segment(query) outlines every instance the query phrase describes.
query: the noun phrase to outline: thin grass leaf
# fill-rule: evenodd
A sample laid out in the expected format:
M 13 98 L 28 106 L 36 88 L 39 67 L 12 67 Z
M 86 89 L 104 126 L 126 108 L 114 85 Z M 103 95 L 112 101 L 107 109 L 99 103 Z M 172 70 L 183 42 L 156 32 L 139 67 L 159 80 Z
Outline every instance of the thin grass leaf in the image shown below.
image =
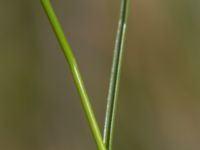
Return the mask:
M 115 118 L 116 112 L 117 103 L 117 99 L 119 87 L 120 75 L 122 63 L 122 60 L 124 48 L 125 39 L 127 22 L 128 18 L 128 12 L 130 4 L 130 0 L 122 0 L 121 3 L 120 19 L 119 20 L 118 30 L 117 34 L 115 47 L 113 61 L 111 75 L 109 89 L 107 100 L 107 107 L 105 121 L 104 131 L 104 135 L 103 139 L 107 149 L 110 150 L 112 150 L 113 137 L 114 129 Z
M 81 102 L 91 129 L 93 136 L 96 142 L 96 144 L 99 150 L 106 150 L 105 146 L 103 142 L 100 130 L 98 125 L 93 111 L 83 82 L 82 79 L 81 74 L 80 74 L 76 60 L 70 47 L 69 44 L 66 39 L 64 33 L 58 20 L 55 14 L 52 6 L 49 0 L 41 0 L 43 7 L 48 17 L 56 36 L 60 45 L 63 50 L 65 57 L 70 67 L 74 80 L 77 90 L 81 99 Z

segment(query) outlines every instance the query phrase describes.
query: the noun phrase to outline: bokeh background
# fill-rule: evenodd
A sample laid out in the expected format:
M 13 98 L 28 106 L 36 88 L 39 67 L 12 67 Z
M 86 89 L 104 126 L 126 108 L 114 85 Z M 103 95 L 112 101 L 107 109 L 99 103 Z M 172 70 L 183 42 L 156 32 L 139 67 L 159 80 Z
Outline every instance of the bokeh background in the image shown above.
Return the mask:
M 114 150 L 200 150 L 200 73 L 199 69 L 200 63 L 200 1 L 196 0 L 132 0 L 131 7 L 121 80 L 114 143 Z M 7 150 L 95 150 L 96 148 L 80 103 L 69 69 L 43 10 L 39 0 L 0 0 L 0 127 L 0 149 Z M 111 64 L 118 19 L 120 0 L 53 0 L 53 5 L 76 56 L 98 121 L 102 129 L 105 115 L 106 101 Z

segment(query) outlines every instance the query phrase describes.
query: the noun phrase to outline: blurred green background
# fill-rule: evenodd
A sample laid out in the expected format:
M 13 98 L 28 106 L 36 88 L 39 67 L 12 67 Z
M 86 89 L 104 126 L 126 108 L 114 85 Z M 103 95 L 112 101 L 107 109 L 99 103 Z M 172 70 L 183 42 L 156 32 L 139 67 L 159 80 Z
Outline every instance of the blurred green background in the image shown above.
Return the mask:
M 199 69 L 200 63 L 200 1 L 194 0 L 133 0 L 131 4 L 131 10 L 130 14 L 123 66 L 114 141 L 114 150 L 200 150 L 200 73 Z M 38 0 L 0 0 L 0 127 L 0 149 L 5 150 L 92 150 L 96 149 L 74 85 L 69 69 L 47 19 Z M 53 5 L 60 20 L 77 59 L 98 121 L 102 130 L 104 120 L 108 85 L 119 12 L 120 0 L 61 0 L 57 1 L 53 0 Z

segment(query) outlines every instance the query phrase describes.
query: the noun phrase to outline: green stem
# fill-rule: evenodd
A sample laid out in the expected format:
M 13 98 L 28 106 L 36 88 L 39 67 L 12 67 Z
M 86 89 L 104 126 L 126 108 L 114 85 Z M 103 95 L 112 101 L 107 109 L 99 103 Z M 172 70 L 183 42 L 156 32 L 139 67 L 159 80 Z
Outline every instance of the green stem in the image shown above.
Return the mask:
M 97 146 L 99 150 L 106 150 L 105 146 L 103 142 L 100 130 L 98 125 L 93 111 L 87 94 L 79 71 L 78 66 L 72 51 L 65 37 L 64 32 L 63 32 L 60 24 L 55 14 L 52 6 L 49 0 L 41 0 L 43 7 L 48 17 L 54 31 L 61 47 L 62 48 L 66 59 L 70 67 L 74 80 L 77 90 L 81 99 L 81 102 L 83 107 L 92 132 L 94 138 L 96 142 Z
M 128 17 L 129 8 L 130 4 L 130 0 L 122 0 L 121 5 L 120 17 L 119 22 L 118 31 L 116 39 L 112 68 L 110 82 L 108 95 L 107 102 L 107 107 L 105 120 L 104 133 L 104 139 L 103 139 L 107 149 L 110 150 L 112 150 L 113 137 L 114 129 L 114 125 L 116 112 L 117 100 L 118 93 L 119 87 L 120 75 L 122 63 L 123 52 L 124 50 L 125 36 Z

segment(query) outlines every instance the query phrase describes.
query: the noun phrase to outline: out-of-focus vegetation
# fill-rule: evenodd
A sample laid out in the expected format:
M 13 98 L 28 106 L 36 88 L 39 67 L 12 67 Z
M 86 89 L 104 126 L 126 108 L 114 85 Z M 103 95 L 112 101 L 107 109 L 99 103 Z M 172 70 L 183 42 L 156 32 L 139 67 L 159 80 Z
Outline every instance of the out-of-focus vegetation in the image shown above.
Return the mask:
M 114 146 L 114 150 L 182 150 L 186 149 L 199 150 L 200 128 L 199 130 L 200 121 L 199 117 L 200 113 L 200 91 L 199 50 L 200 25 L 199 12 L 200 2 L 191 0 L 155 0 L 149 1 L 137 0 L 132 2 L 123 67 L 119 99 Z M 0 44 L 0 149 L 9 150 L 61 150 L 68 149 L 77 150 L 82 149 L 91 150 L 96 148 L 94 144 L 76 91 L 67 65 L 39 1 L 13 0 L 0 1 Z M 76 56 L 97 116 L 98 120 L 103 128 L 104 116 L 109 77 L 117 25 L 120 1 L 68 0 L 52 1 Z

